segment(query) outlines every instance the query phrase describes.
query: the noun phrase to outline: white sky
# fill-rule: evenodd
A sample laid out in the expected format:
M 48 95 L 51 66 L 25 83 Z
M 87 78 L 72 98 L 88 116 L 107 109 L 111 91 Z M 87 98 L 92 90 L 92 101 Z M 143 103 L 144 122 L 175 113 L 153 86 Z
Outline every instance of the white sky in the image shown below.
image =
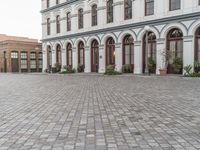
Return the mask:
M 25 36 L 30 38 L 34 38 L 41 39 L 41 33 L 42 35 L 41 26 L 41 16 L 40 12 L 41 8 L 41 0 L 0 0 L 0 34 L 4 34 L 18 36 Z

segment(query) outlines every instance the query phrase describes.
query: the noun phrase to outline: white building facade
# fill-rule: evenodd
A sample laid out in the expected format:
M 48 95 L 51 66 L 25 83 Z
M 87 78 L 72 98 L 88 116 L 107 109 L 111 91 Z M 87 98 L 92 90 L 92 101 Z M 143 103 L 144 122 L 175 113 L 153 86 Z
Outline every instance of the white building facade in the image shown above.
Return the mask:
M 80 65 L 84 66 L 84 72 L 95 72 L 104 73 L 107 65 L 114 65 L 117 71 L 121 71 L 123 65 L 128 65 L 132 67 L 131 71 L 135 74 L 143 74 L 145 70 L 147 60 L 151 60 L 154 65 L 151 72 L 159 75 L 159 69 L 163 68 L 163 57 L 162 53 L 167 50 L 171 51 L 172 55 L 169 61 L 168 69 L 168 73 L 174 73 L 172 65 L 175 58 L 179 58 L 182 64 L 182 68 L 187 65 L 193 65 L 195 61 L 200 61 L 200 0 L 66 0 L 42 0 L 42 23 L 43 35 L 42 39 L 43 45 L 43 69 L 44 71 L 57 65 L 61 67 L 68 66 L 77 69 Z M 178 73 L 183 73 L 183 69 Z

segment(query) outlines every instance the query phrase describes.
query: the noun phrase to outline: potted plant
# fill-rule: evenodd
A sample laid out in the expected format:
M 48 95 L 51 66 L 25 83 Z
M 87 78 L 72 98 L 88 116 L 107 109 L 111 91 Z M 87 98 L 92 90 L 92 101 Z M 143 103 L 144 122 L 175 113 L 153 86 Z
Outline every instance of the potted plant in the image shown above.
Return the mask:
M 77 70 L 79 72 L 84 72 L 85 67 L 83 66 L 85 65 L 79 64 Z
M 160 76 L 165 76 L 167 74 L 167 70 L 169 62 L 169 58 L 170 59 L 172 55 L 170 50 L 166 49 L 168 50 L 165 50 L 161 52 L 162 60 L 162 65 L 160 69 L 159 68 Z
M 176 56 L 173 60 L 172 66 L 173 68 L 174 73 L 180 74 L 179 73 L 181 72 L 182 66 L 182 62 L 181 58 L 177 57 Z

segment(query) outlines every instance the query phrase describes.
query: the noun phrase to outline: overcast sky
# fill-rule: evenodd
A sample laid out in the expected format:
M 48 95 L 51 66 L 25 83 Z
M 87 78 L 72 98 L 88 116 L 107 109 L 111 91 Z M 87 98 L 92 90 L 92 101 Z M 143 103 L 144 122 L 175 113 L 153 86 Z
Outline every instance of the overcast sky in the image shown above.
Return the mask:
M 41 17 L 40 13 L 41 5 L 41 0 L 0 0 L 0 34 L 4 34 L 21 36 L 25 36 L 27 37 L 41 39 Z

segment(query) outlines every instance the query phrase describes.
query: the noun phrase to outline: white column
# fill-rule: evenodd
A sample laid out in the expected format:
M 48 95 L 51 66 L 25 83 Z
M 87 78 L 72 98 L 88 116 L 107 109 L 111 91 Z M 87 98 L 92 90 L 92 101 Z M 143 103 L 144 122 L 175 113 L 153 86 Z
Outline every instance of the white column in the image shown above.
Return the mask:
M 48 68 L 47 63 L 47 53 L 44 49 L 43 54 L 43 71 L 44 73 L 47 68 Z
M 163 63 L 163 59 L 166 59 L 164 58 L 163 57 L 162 53 L 166 50 L 165 45 L 165 39 L 157 39 L 157 41 L 156 46 L 157 44 L 156 51 L 156 74 L 160 75 L 158 74 L 160 74 L 159 69 L 163 69 L 165 67 Z
M 73 54 L 72 53 L 73 57 L 72 60 L 73 58 L 73 68 L 77 70 L 78 64 L 78 58 L 77 51 L 76 47 L 74 47 L 72 48 Z
M 142 74 L 142 42 L 140 41 L 135 41 L 134 44 L 134 74 Z
M 89 47 L 85 47 L 85 68 L 84 72 L 87 73 L 91 72 L 91 57 L 90 48 Z
M 120 43 L 116 43 L 115 46 L 115 59 L 116 71 L 117 71 L 121 72 L 122 70 L 122 44 Z
M 55 67 L 56 61 L 56 50 L 52 49 L 52 67 Z
M 188 65 L 192 65 L 193 67 L 194 63 L 194 43 L 193 36 L 187 36 L 183 38 L 183 67 L 187 66 Z M 183 72 L 184 74 L 184 71 Z
M 47 52 L 46 45 L 44 44 L 42 45 L 43 59 L 43 71 L 44 73 L 47 68 L 48 70 L 47 61 Z
M 99 48 L 99 73 L 105 73 L 105 59 L 106 61 L 105 56 L 105 49 L 104 45 L 100 45 Z
M 61 69 L 65 68 L 63 67 L 66 66 L 66 50 L 64 49 L 62 49 L 62 54 L 61 55 L 62 59 L 62 63 L 60 64 L 62 64 L 62 68 Z

